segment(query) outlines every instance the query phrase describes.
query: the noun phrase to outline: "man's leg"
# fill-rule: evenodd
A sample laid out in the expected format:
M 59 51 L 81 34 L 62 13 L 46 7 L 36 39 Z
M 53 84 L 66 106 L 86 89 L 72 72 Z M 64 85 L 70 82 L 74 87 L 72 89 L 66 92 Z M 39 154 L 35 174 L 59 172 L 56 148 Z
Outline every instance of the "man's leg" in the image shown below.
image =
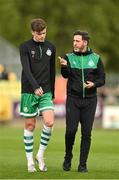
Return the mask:
M 71 161 L 73 156 L 72 152 L 75 139 L 76 132 L 78 127 L 79 120 L 79 116 L 80 114 L 79 109 L 75 106 L 75 102 L 77 99 L 70 97 L 67 98 L 66 107 L 66 124 L 65 141 L 65 155 L 63 164 L 63 168 L 65 171 L 69 171 L 71 168 Z
M 80 117 L 81 127 L 81 140 L 80 153 L 80 157 L 78 169 L 79 172 L 87 172 L 87 166 L 86 168 L 87 164 L 86 165 L 88 156 L 91 143 L 91 133 L 94 120 L 95 110 L 96 110 L 97 98 L 95 97 L 96 98 L 92 98 L 84 101 L 85 104 L 81 111 Z
M 42 132 L 41 133 L 41 138 L 38 152 L 36 158 L 37 162 L 38 160 L 39 166 L 40 171 L 47 171 L 47 168 L 44 162 L 44 154 L 46 149 L 48 145 L 48 143 L 51 137 L 52 129 L 54 122 L 54 111 L 52 110 L 46 110 L 42 112 L 44 125 L 43 128 Z
M 25 118 L 25 122 L 24 137 L 24 142 L 26 155 L 28 168 L 28 172 L 35 172 L 36 170 L 34 165 L 33 154 L 33 146 L 34 142 L 33 135 L 35 127 L 35 122 L 36 122 L 35 118 Z

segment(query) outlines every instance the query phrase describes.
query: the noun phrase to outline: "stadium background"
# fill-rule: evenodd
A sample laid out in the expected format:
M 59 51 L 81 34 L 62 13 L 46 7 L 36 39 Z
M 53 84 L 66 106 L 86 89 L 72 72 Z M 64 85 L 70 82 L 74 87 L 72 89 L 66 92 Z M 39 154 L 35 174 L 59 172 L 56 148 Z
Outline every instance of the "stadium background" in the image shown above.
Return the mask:
M 118 21 L 119 17 L 119 13 L 118 9 L 119 5 L 119 1 L 115 0 L 96 0 L 98 1 L 92 0 L 63 0 L 65 1 L 57 0 L 34 0 L 0 0 L 0 65 L 5 67 L 8 74 L 8 80 L 0 79 L 0 179 L 63 179 L 119 179 L 119 145 L 118 141 L 119 117 L 119 55 L 118 47 L 119 39 L 119 26 Z M 34 175 L 30 175 L 26 172 L 25 161 L 22 138 L 23 134 L 24 121 L 19 117 L 20 85 L 20 76 L 21 68 L 18 48 L 20 43 L 31 37 L 29 28 L 30 20 L 36 17 L 42 17 L 48 22 L 48 39 L 54 43 L 57 47 L 57 56 L 62 55 L 71 50 L 72 34 L 76 29 L 80 29 L 87 30 L 91 36 L 91 41 L 90 45 L 95 51 L 101 55 L 106 69 L 106 83 L 105 87 L 99 89 L 98 94 L 98 102 L 95 119 L 93 134 L 93 143 L 89 160 L 89 173 L 86 175 L 80 175 L 76 172 L 78 157 L 79 146 L 80 126 L 74 149 L 75 154 L 74 157 L 72 171 L 68 173 L 63 172 L 61 166 L 64 153 L 65 114 L 66 82 L 60 75 L 60 66 L 56 57 L 56 66 L 57 70 L 55 98 L 55 121 L 54 134 L 49 146 L 46 156 L 49 169 L 48 173 L 44 174 L 37 173 Z M 36 129 L 35 140 L 36 140 L 35 153 L 39 142 L 39 136 L 42 125 L 41 117 L 38 117 L 38 125 Z M 0 78 L 1 76 L 1 69 L 0 71 Z M 52 157 L 53 153 L 55 157 Z

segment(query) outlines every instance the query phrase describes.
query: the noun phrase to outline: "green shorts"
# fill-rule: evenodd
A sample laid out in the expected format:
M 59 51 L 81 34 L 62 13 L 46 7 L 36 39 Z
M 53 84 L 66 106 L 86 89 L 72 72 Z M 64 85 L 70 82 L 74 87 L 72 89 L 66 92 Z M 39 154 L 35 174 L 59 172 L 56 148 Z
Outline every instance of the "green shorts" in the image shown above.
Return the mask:
M 20 115 L 21 115 L 26 118 L 33 117 L 37 116 L 37 115 L 46 110 L 50 110 L 48 109 L 54 110 L 54 105 L 52 99 L 52 94 L 49 92 L 42 95 L 43 96 L 38 96 L 34 94 L 24 93 L 23 92 L 21 96 L 20 111 Z

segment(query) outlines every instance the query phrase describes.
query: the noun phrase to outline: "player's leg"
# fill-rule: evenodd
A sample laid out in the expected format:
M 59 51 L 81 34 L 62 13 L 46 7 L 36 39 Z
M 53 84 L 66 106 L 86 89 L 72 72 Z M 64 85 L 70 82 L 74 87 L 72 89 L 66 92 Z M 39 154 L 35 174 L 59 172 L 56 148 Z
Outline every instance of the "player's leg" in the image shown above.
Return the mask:
M 24 93 L 26 94 L 22 94 L 21 101 L 21 110 L 20 114 L 25 118 L 25 122 L 24 135 L 24 143 L 26 155 L 27 160 L 28 172 L 34 172 L 36 171 L 33 158 L 33 147 L 34 141 L 33 137 L 36 121 L 35 116 L 37 115 L 36 106 L 31 106 L 37 102 L 34 102 L 34 98 L 32 94 L 28 94 Z
M 24 137 L 24 143 L 26 155 L 27 160 L 28 172 L 34 172 L 36 171 L 33 158 L 33 147 L 34 141 L 33 137 L 35 126 L 35 122 L 36 122 L 35 118 L 25 118 L 25 122 Z
M 44 154 L 46 149 L 48 145 L 48 143 L 51 137 L 53 124 L 54 124 L 54 106 L 52 100 L 51 94 L 47 93 L 43 95 L 45 96 L 41 98 L 43 99 L 42 100 L 40 104 L 40 111 L 42 112 L 43 122 L 44 123 L 43 128 L 41 134 L 40 144 L 39 147 L 38 152 L 36 158 L 38 160 L 39 166 L 40 171 L 47 171 L 47 168 L 44 162 Z
M 96 110 L 97 98 L 95 97 L 93 98 L 85 99 L 85 104 L 81 111 L 80 117 L 81 123 L 81 141 L 80 154 L 78 170 L 80 172 L 87 172 L 87 160 L 88 156 L 91 143 L 91 133 L 94 120 L 95 110 Z
M 71 168 L 71 162 L 73 155 L 73 153 L 72 152 L 75 139 L 75 136 L 77 131 L 79 120 L 80 111 L 79 110 L 76 105 L 77 98 L 68 97 L 66 103 L 66 124 L 65 141 L 65 155 L 63 164 L 63 168 L 65 171 L 69 171 Z
M 48 145 L 48 143 L 51 137 L 52 129 L 54 121 L 54 114 L 53 110 L 46 110 L 42 112 L 44 125 L 41 133 L 41 136 L 39 148 L 36 158 L 38 160 L 39 166 L 40 171 L 47 171 L 47 168 L 44 161 L 44 154 L 46 149 Z

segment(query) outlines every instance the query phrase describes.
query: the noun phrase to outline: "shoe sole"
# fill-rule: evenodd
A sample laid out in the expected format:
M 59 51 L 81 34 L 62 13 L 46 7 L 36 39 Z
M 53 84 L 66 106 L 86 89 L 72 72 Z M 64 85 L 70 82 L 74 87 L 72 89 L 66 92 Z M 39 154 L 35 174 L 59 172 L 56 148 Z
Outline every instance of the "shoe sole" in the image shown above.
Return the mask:
M 34 173 L 38 171 L 36 170 L 32 171 L 28 170 L 28 173 Z
M 37 158 L 35 158 L 35 161 L 38 165 L 39 167 L 39 162 Z M 41 170 L 40 168 L 38 169 L 42 172 L 47 172 L 47 170 Z
M 64 171 L 70 171 L 70 169 L 67 169 L 63 168 Z

